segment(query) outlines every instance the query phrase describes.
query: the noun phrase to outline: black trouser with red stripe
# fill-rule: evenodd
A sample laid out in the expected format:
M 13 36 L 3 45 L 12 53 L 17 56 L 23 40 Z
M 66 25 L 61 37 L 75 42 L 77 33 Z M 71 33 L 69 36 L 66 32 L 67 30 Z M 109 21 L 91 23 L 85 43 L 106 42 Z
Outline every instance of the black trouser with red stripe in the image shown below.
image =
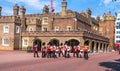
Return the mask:
M 77 58 L 79 57 L 79 52 L 73 52 L 73 56 L 74 58 L 76 54 Z
M 39 56 L 37 51 L 35 52 L 34 53 L 34 57 L 36 57 L 36 54 L 38 58 Z
M 88 60 L 88 52 L 84 52 L 84 59 Z

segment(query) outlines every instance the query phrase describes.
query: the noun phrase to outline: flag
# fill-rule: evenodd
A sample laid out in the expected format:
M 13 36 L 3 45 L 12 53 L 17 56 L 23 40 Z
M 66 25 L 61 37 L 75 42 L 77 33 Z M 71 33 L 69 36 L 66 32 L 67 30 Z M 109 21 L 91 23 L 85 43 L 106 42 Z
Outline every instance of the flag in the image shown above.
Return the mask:
M 55 9 L 53 8 L 52 7 L 51 12 L 54 12 Z

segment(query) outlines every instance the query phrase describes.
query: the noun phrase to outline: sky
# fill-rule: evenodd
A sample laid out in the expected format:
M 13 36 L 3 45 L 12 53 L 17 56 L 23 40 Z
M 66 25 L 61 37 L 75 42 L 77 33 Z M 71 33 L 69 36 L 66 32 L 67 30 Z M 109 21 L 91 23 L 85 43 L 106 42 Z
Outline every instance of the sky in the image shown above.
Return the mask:
M 95 17 L 93 16 L 97 17 L 95 16 L 101 16 L 105 13 L 111 12 L 111 16 L 112 14 L 114 17 L 115 13 L 115 12 L 119 12 L 120 8 L 120 0 L 115 0 L 117 1 L 111 0 L 66 0 L 67 2 L 67 9 L 68 9 L 79 12 L 79 13 L 82 12 L 86 12 L 86 9 L 89 8 L 90 8 L 92 12 L 92 16 Z M 42 8 L 43 10 L 44 5 L 48 5 L 50 8 L 50 0 L 0 0 L 0 5 L 2 8 L 2 15 L 13 15 L 13 6 L 16 4 L 18 4 L 20 7 L 23 6 L 26 8 L 26 14 L 41 14 L 42 12 Z M 61 12 L 61 2 L 64 0 L 53 0 L 53 4 L 55 11 L 54 10 L 55 14 L 57 12 Z

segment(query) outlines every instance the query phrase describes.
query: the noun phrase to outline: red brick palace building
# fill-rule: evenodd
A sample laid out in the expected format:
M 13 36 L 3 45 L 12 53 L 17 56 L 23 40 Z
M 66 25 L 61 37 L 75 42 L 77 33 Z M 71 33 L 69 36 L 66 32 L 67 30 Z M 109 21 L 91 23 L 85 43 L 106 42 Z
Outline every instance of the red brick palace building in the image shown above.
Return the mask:
M 105 14 L 103 15 L 103 19 L 99 21 L 99 32 L 100 34 L 109 38 L 109 48 L 110 50 L 114 49 L 114 45 L 115 39 L 114 40 L 115 34 L 115 17 L 113 15 L 112 17 L 110 13 Z
M 1 29 L 0 38 L 0 50 L 13 50 L 20 49 L 25 50 L 29 47 L 33 47 L 33 46 L 36 42 L 39 46 L 39 50 L 41 50 L 41 46 L 43 42 L 47 43 L 51 43 L 56 45 L 60 45 L 60 43 L 65 43 L 67 40 L 69 47 L 70 45 L 72 49 L 74 45 L 78 45 L 82 46 L 87 45 L 91 51 L 92 52 L 99 52 L 100 50 L 105 51 L 103 52 L 109 51 L 109 39 L 106 37 L 100 35 L 99 32 L 99 22 L 98 24 L 99 18 L 96 19 L 91 17 L 91 15 L 92 11 L 88 8 L 86 11 L 86 13 L 83 12 L 79 13 L 71 10 L 67 10 L 67 4 L 66 0 L 63 0 L 62 5 L 62 11 L 59 13 L 53 13 L 49 12 L 49 10 L 48 6 L 44 6 L 42 14 L 26 14 L 26 10 L 22 5 L 21 9 L 17 4 L 13 7 L 13 15 L 11 16 L 3 16 L 1 15 L 2 7 L 0 7 L 0 31 Z M 19 8 L 20 10 L 20 15 L 19 12 Z

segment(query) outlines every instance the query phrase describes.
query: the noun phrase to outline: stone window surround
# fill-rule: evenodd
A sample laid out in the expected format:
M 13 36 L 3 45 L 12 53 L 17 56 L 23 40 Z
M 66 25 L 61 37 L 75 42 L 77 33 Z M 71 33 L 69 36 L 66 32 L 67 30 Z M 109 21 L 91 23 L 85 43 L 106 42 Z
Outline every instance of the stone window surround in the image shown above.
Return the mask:
M 48 24 L 48 17 L 43 17 L 42 20 L 43 21 L 42 24 Z
M 3 30 L 4 33 L 9 33 L 9 26 L 7 25 L 6 24 L 3 28 L 4 32 Z M 7 30 L 6 32 L 6 28 L 8 28 Z
M 28 39 L 23 39 L 23 46 L 28 46 Z
M 2 46 L 9 46 L 9 39 L 7 38 L 2 38 Z M 7 42 L 4 41 L 7 40 Z
M 72 26 L 67 26 L 67 31 L 71 31 L 72 30 Z
M 18 26 L 16 26 L 16 33 L 20 33 L 20 27 Z

